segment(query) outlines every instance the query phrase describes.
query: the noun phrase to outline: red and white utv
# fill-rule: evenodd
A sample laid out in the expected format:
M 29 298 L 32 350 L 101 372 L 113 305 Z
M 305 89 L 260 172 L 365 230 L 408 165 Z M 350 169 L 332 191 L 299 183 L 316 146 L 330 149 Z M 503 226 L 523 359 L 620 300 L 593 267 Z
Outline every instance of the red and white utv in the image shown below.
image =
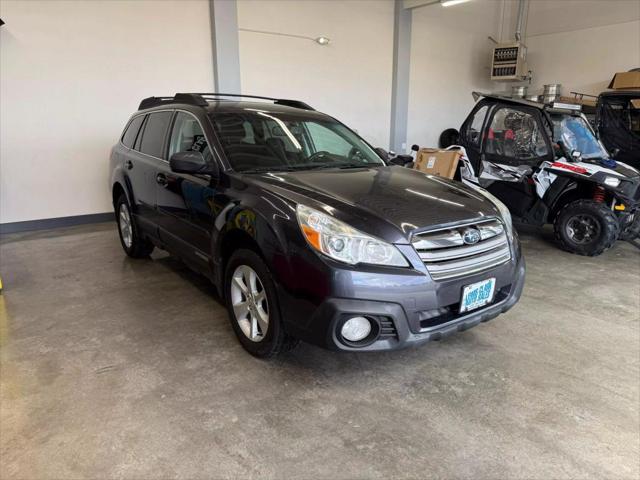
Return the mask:
M 483 187 L 507 206 L 516 222 L 540 226 L 549 223 L 553 224 L 556 238 L 561 247 L 573 253 L 591 256 L 599 255 L 619 239 L 635 241 L 640 233 L 640 172 L 629 165 L 613 160 L 598 139 L 578 106 L 558 103 L 547 105 L 530 101 L 474 92 L 477 103 L 459 131 L 448 129 L 441 138 L 442 147 L 459 148 L 463 154 L 458 173 L 461 182 Z

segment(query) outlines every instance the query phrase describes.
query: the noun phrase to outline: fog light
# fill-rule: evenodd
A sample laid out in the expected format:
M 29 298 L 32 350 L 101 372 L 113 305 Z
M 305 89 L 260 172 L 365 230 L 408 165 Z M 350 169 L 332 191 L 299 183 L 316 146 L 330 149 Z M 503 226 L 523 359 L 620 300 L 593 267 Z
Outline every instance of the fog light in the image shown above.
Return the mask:
M 358 317 L 353 317 L 346 321 L 342 327 L 341 332 L 342 337 L 347 340 L 353 342 L 357 342 L 366 338 L 370 333 L 372 329 L 371 322 L 365 317 L 360 316 Z

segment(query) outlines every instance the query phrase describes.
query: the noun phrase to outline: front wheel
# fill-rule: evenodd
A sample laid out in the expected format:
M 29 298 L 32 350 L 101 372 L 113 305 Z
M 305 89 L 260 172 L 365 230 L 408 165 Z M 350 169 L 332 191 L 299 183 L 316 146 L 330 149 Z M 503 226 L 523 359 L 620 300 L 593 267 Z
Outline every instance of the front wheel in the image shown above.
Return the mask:
M 268 268 L 260 256 L 251 250 L 241 249 L 233 254 L 227 264 L 225 276 L 225 293 L 226 301 L 232 326 L 242 346 L 252 355 L 263 358 L 268 358 L 289 350 L 295 347 L 298 342 L 284 331 L 281 319 L 275 285 Z
M 554 223 L 554 230 L 556 238 L 562 248 L 572 253 L 588 256 L 598 256 L 613 245 L 620 235 L 620 226 L 614 213 L 604 204 L 589 200 L 579 200 L 567 204 L 558 214 Z

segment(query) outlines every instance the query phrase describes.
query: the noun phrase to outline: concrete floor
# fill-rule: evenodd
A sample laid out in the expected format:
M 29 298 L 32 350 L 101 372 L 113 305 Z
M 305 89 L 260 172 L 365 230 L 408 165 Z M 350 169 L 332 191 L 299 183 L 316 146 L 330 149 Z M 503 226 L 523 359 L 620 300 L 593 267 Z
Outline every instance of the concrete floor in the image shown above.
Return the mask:
M 207 282 L 164 253 L 155 253 L 152 260 L 133 261 L 124 256 L 111 223 L 3 237 L 0 247 L 0 271 L 6 288 L 0 299 L 1 378 L 0 403 L 0 478 L 427 478 L 638 478 L 640 474 L 640 251 L 623 243 L 598 258 L 581 258 L 555 249 L 547 231 L 521 234 L 528 265 L 527 285 L 521 302 L 507 314 L 487 324 L 418 349 L 382 354 L 337 354 L 306 345 L 270 363 L 246 355 L 235 338 L 222 305 Z

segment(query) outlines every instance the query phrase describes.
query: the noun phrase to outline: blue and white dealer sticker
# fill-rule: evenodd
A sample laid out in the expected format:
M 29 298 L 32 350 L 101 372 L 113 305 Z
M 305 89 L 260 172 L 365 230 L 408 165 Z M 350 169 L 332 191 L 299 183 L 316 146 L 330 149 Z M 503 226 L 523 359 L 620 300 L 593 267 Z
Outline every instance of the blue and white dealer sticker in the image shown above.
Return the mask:
M 481 307 L 491 302 L 493 299 L 495 287 L 495 278 L 491 278 L 464 287 L 460 307 L 460 313 L 473 310 Z

